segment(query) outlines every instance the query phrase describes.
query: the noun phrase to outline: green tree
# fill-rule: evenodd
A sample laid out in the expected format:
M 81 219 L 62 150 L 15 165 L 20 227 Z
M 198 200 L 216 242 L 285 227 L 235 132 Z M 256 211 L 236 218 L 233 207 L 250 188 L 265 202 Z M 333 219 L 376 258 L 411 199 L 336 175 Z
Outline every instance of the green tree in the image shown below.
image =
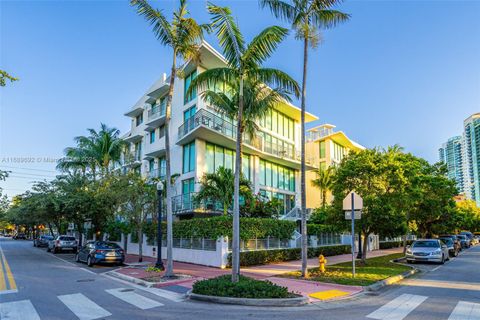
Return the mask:
M 6 86 L 6 80 L 9 80 L 11 82 L 18 81 L 19 79 L 12 76 L 5 71 L 4 70 L 0 70 L 0 86 L 2 87 Z
M 342 12 L 333 9 L 340 0 L 293 0 L 289 1 L 275 0 L 260 0 L 260 6 L 269 8 L 273 15 L 289 23 L 294 31 L 296 39 L 303 41 L 303 70 L 302 83 L 301 106 L 301 179 L 300 192 L 301 198 L 302 220 L 302 276 L 306 277 L 308 272 L 307 265 L 308 252 L 307 251 L 307 244 L 306 197 L 305 138 L 305 122 L 306 100 L 308 53 L 309 48 L 316 49 L 321 40 L 321 30 L 332 28 L 338 24 L 347 21 L 350 16 Z
M 111 128 L 102 123 L 99 131 L 92 129 L 87 129 L 90 135 L 86 136 L 79 136 L 74 139 L 76 143 L 76 147 L 70 147 L 65 149 L 65 157 L 61 159 L 57 165 L 58 169 L 65 171 L 73 170 L 74 171 L 80 171 L 84 174 L 89 170 L 95 180 L 97 169 L 103 174 L 108 174 L 115 164 L 120 162 L 122 152 L 126 144 L 124 140 L 120 138 L 120 131 L 115 128 Z
M 227 216 L 228 210 L 233 202 L 234 190 L 234 174 L 232 170 L 224 167 L 219 167 L 215 173 L 205 173 L 201 180 L 200 190 L 196 196 L 194 201 L 203 201 L 207 202 L 212 201 L 221 203 L 223 208 L 223 214 Z M 242 175 L 240 183 L 240 193 L 242 196 L 247 197 L 251 194 L 251 188 L 250 181 Z
M 480 231 L 480 208 L 477 207 L 475 201 L 471 200 L 456 201 L 456 214 L 454 218 L 456 222 L 456 230 L 450 230 L 450 232 L 459 232 L 463 230 L 468 230 L 472 232 Z
M 215 31 L 226 60 L 227 66 L 207 70 L 199 74 L 192 83 L 191 88 L 198 87 L 199 91 L 211 90 L 226 85 L 230 91 L 236 94 L 230 94 L 238 103 L 235 108 L 236 132 L 236 145 L 234 191 L 232 255 L 232 281 L 237 282 L 240 271 L 239 260 L 239 247 L 240 243 L 239 232 L 239 225 L 240 205 L 239 200 L 240 190 L 241 159 L 243 135 L 248 126 L 257 116 L 253 107 L 248 106 L 246 90 L 255 91 L 258 83 L 267 84 L 274 88 L 280 88 L 284 91 L 299 93 L 298 84 L 288 75 L 280 70 L 262 67 L 262 63 L 270 57 L 287 34 L 287 30 L 277 26 L 268 27 L 261 32 L 247 45 L 240 30 L 233 17 L 229 8 L 209 4 L 207 8 L 212 17 L 212 26 Z
M 327 192 L 332 190 L 334 182 L 335 174 L 335 168 L 332 166 L 325 168 L 320 168 L 316 171 L 317 175 L 317 178 L 311 181 L 312 185 L 318 188 L 321 192 L 322 206 L 325 209 L 326 205 Z
M 199 53 L 199 43 L 202 39 L 204 30 L 209 30 L 209 26 L 198 24 L 194 19 L 189 17 L 186 0 L 180 0 L 180 7 L 174 12 L 172 21 L 170 23 L 161 10 L 152 8 L 146 0 L 131 0 L 131 5 L 137 8 L 137 13 L 145 18 L 153 27 L 153 31 L 156 38 L 165 46 L 172 50 L 172 62 L 169 89 L 167 96 L 166 109 L 165 134 L 166 181 L 171 181 L 170 137 L 169 126 L 171 115 L 171 107 L 175 81 L 177 74 L 177 57 L 186 60 L 198 61 Z M 166 190 L 167 204 L 167 258 L 166 275 L 169 276 L 173 275 L 173 258 L 172 254 L 173 236 L 172 224 L 173 220 L 171 199 L 172 195 L 172 189 L 169 185 Z

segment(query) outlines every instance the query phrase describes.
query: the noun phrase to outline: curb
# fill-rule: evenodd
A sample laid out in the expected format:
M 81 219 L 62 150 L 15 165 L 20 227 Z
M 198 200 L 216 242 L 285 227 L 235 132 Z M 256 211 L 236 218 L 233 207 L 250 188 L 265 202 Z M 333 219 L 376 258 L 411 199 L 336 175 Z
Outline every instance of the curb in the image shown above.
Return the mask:
M 144 280 L 129 276 L 113 271 L 111 271 L 104 273 L 107 275 L 126 281 L 136 284 L 141 285 L 148 288 L 154 287 L 153 286 L 157 283 L 153 282 L 149 282 Z
M 304 305 L 308 303 L 308 298 L 306 297 L 287 298 L 271 299 L 264 299 L 242 298 L 227 297 L 213 296 L 203 295 L 192 293 L 190 289 L 186 295 L 189 299 L 200 301 L 207 302 L 222 304 L 243 305 L 247 306 L 282 307 L 291 307 L 300 306 Z
M 381 281 L 379 281 L 371 285 L 363 287 L 365 291 L 377 291 L 383 287 L 397 283 L 406 278 L 410 277 L 415 274 L 419 272 L 419 270 L 417 269 L 414 269 L 407 271 L 399 275 L 390 277 Z

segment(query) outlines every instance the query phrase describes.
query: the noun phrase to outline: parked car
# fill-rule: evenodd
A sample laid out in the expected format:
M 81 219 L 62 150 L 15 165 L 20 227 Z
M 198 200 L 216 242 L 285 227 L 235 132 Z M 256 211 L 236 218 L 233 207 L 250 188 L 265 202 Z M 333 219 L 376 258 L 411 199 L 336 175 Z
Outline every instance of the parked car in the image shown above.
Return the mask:
M 66 250 L 72 251 L 75 253 L 77 252 L 78 246 L 77 242 L 75 237 L 71 236 L 61 235 L 54 239 L 49 241 L 47 251 L 55 253 L 60 252 Z
M 13 238 L 14 240 L 18 240 L 23 239 L 21 240 L 26 240 L 26 235 L 23 233 L 17 233 Z
M 475 245 L 478 244 L 478 241 L 474 235 L 474 234 L 468 231 L 463 231 L 459 233 L 462 234 L 466 236 L 466 237 L 470 239 L 470 241 L 471 245 Z
M 437 239 L 421 239 L 413 242 L 412 245 L 407 247 L 406 258 L 408 263 L 423 262 L 436 262 L 442 264 L 447 260 L 449 260 L 449 256 L 448 247 L 439 240 Z
M 459 239 L 462 246 L 462 248 L 470 248 L 471 246 L 471 242 L 469 238 L 465 235 L 460 234 L 456 236 Z
M 459 249 L 452 239 L 453 238 L 447 237 L 443 237 L 438 239 L 440 240 L 447 246 L 450 257 L 457 257 L 459 252 Z
M 458 252 L 462 251 L 462 247 L 461 243 L 459 239 L 456 235 L 440 235 L 439 237 L 440 239 L 449 238 L 454 242 L 454 245 L 458 251 Z
M 123 249 L 118 245 L 116 243 L 104 241 L 92 241 L 85 244 L 78 252 L 75 258 L 77 262 L 85 262 L 90 267 L 96 264 L 100 263 L 104 263 L 123 264 L 125 258 L 125 254 Z
M 54 237 L 49 235 L 42 235 L 34 239 L 33 244 L 34 247 L 47 247 L 49 242 L 49 241 L 54 240 Z

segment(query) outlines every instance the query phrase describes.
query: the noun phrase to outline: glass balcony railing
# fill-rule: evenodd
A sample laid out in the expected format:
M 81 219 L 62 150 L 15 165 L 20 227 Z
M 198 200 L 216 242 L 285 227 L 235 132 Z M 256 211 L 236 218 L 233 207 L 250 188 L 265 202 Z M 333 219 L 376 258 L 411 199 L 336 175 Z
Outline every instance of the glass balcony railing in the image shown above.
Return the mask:
M 194 116 L 185 121 L 178 129 L 178 134 L 179 140 L 198 127 L 203 126 L 215 131 L 229 138 L 236 139 L 236 126 L 229 121 L 205 109 L 201 109 L 196 112 Z M 244 136 L 243 142 L 248 145 L 268 154 L 281 158 L 285 158 L 297 161 L 300 161 L 300 154 L 296 149 L 293 144 L 286 142 L 276 143 L 268 142 L 262 137 L 258 136 L 253 139 L 249 139 L 248 137 Z
M 323 128 L 322 130 L 309 132 L 307 133 L 306 140 L 309 142 L 314 141 L 326 136 L 333 134 L 334 132 L 333 128 Z
M 164 166 L 163 168 L 150 170 L 148 173 L 148 177 L 151 179 L 155 179 L 157 178 L 161 180 L 162 180 L 165 178 L 166 174 L 166 169 Z
M 172 197 L 172 209 L 173 213 L 179 214 L 184 213 L 195 211 L 222 212 L 223 212 L 223 206 L 221 202 L 215 201 L 197 201 L 195 198 L 197 193 L 194 192 L 190 193 L 179 195 Z
M 159 105 L 154 105 L 148 112 L 148 120 L 150 120 L 161 117 L 166 115 L 166 103 L 163 103 Z

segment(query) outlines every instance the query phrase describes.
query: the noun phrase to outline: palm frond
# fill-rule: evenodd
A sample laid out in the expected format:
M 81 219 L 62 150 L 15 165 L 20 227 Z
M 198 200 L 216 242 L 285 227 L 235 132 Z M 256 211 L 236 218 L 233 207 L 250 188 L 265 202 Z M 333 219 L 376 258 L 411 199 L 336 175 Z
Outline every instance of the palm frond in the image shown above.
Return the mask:
M 293 94 L 297 97 L 301 96 L 300 95 L 300 88 L 297 82 L 291 77 L 286 73 L 277 69 L 267 68 L 261 68 L 254 71 L 253 75 L 257 80 L 267 84 L 272 87 L 281 88 Z
M 272 13 L 275 17 L 291 23 L 294 19 L 297 13 L 296 7 L 284 1 L 278 0 L 260 0 L 259 4 L 261 8 L 269 8 Z
M 137 7 L 137 13 L 145 18 L 146 21 L 150 23 L 151 26 L 153 26 L 153 31 L 157 39 L 161 41 L 165 45 L 172 45 L 174 42 L 174 37 L 172 33 L 171 26 L 161 11 L 157 9 L 152 8 L 149 3 L 145 0 L 131 0 L 130 2 L 131 6 Z
M 261 32 L 251 41 L 246 50 L 241 60 L 246 64 L 258 65 L 262 64 L 265 60 L 269 58 L 277 48 L 279 44 L 283 41 L 288 34 L 288 29 L 277 26 L 270 26 L 265 29 Z
M 312 25 L 318 28 L 325 29 L 329 29 L 334 27 L 341 23 L 347 22 L 350 18 L 350 15 L 337 10 L 325 9 L 320 8 L 315 10 L 311 17 L 312 17 Z
M 241 65 L 241 59 L 242 55 L 245 50 L 245 44 L 243 36 L 240 31 L 231 14 L 231 10 L 227 7 L 222 7 L 209 3 L 207 8 L 212 17 L 212 27 L 216 30 L 216 34 L 226 59 L 231 66 L 238 67 Z

